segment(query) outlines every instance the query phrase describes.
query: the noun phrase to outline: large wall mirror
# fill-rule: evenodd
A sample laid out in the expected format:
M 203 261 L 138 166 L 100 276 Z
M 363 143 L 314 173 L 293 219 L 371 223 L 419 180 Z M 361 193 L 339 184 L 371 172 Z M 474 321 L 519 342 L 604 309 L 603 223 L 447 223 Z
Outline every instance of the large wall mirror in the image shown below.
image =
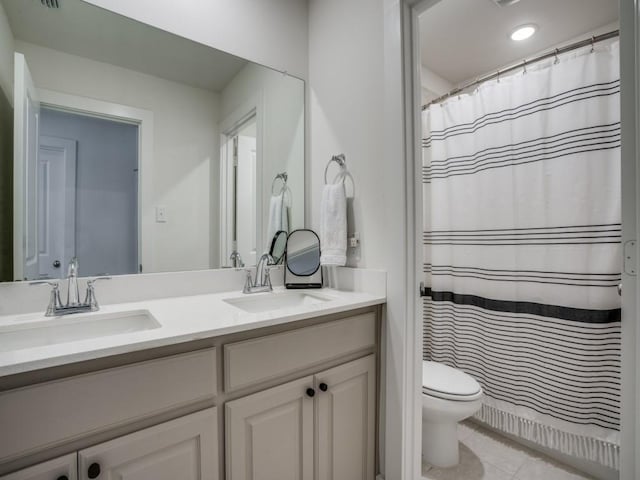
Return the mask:
M 2 109 L 13 108 L 13 156 L 7 157 L 7 127 L 0 131 L 1 168 L 0 281 L 66 277 L 68 261 L 77 256 L 80 276 L 178 271 L 252 265 L 271 244 L 275 232 L 304 228 L 304 81 L 174 35 L 77 0 L 60 0 L 56 9 L 39 0 L 0 0 L 0 30 L 9 28 L 15 54 L 12 96 L 3 88 Z

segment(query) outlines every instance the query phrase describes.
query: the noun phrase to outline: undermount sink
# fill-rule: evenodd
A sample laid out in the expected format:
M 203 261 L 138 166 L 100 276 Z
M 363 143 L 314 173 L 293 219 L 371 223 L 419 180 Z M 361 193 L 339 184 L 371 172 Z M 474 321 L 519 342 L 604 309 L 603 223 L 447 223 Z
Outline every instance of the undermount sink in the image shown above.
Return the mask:
M 318 294 L 298 291 L 299 292 L 253 294 L 249 296 L 234 298 L 224 299 L 224 301 L 240 309 L 250 313 L 259 313 L 287 308 L 300 307 L 318 304 L 326 302 L 331 299 Z
M 0 326 L 0 352 L 6 352 L 16 350 L 71 342 L 108 336 L 154 329 L 162 325 L 146 310 L 131 311 L 114 313 L 83 315 L 73 315 L 51 318 L 44 320 L 6 326 Z

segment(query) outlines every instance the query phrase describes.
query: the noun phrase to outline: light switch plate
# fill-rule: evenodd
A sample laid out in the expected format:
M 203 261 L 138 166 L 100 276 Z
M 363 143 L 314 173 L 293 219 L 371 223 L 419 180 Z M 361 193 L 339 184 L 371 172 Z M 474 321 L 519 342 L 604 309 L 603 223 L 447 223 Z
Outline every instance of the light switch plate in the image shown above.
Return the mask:
M 156 206 L 156 223 L 165 223 L 169 220 L 167 220 L 167 215 L 166 206 L 161 205 L 157 205 L 159 206 Z

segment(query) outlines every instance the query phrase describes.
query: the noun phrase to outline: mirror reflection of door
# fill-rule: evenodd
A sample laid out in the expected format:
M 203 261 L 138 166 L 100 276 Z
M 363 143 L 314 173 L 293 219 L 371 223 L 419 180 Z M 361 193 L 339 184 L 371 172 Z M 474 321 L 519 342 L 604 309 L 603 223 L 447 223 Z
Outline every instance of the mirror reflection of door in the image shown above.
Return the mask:
M 33 82 L 32 77 L 23 55 L 15 54 L 14 65 L 14 153 L 13 176 L 14 181 L 13 190 L 14 194 L 13 201 L 14 207 L 13 226 L 14 278 L 18 280 L 35 278 L 39 277 L 37 242 L 37 226 L 38 222 L 37 209 L 37 160 L 40 108 L 37 92 Z
M 227 184 L 227 191 L 231 192 L 232 198 L 232 212 L 227 227 L 231 238 L 230 247 L 231 251 L 227 252 L 223 265 L 233 266 L 230 262 L 230 257 L 237 252 L 245 265 L 255 265 L 257 260 L 257 234 L 256 227 L 257 197 L 256 193 L 257 183 L 256 179 L 257 163 L 257 134 L 256 117 L 253 115 L 227 136 L 229 157 L 227 161 L 232 165 L 227 170 L 227 176 L 224 180 Z
M 37 182 L 38 186 L 36 194 L 37 198 L 38 222 L 38 262 L 40 278 L 61 278 L 66 271 L 66 266 L 75 254 L 76 168 L 77 155 L 76 140 L 40 135 L 39 140 Z
M 42 106 L 40 117 L 39 156 L 39 177 L 38 224 L 39 278 L 62 278 L 66 276 L 68 263 L 75 255 L 79 260 L 79 275 L 84 276 L 107 274 L 129 274 L 138 272 L 137 206 L 138 202 L 138 127 L 134 124 L 49 108 Z

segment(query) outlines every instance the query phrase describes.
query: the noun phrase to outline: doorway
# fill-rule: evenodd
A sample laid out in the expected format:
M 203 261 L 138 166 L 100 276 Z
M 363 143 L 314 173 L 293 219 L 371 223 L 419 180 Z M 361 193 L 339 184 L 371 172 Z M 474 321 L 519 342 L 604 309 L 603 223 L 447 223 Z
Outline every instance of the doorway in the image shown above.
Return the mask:
M 80 114 L 42 106 L 40 112 L 38 166 L 38 262 L 37 278 L 63 278 L 66 274 L 66 266 L 75 255 L 79 260 L 79 274 L 83 276 L 132 274 L 138 272 L 138 125 Z
M 459 441 L 468 461 L 483 461 L 491 454 L 493 467 L 503 460 L 519 467 L 508 475 L 536 467 L 551 477 L 555 463 L 543 464 L 524 444 L 598 478 L 617 478 L 620 442 L 620 303 L 621 261 L 619 63 L 617 5 L 580 1 L 580 9 L 591 14 L 574 18 L 576 4 L 553 5 L 554 21 L 537 16 L 540 35 L 527 43 L 516 44 L 518 22 L 500 23 L 505 19 L 536 18 L 536 6 L 526 2 L 479 2 L 456 0 L 448 2 L 433 2 L 420 20 L 422 43 L 422 171 L 423 213 L 417 224 L 423 231 L 424 264 L 417 276 L 425 278 L 425 360 L 441 362 L 468 373 L 481 383 L 485 396 L 468 436 Z M 564 358 L 552 375 L 539 367 L 553 360 L 548 346 L 554 345 Z M 438 43 L 452 24 L 465 33 L 454 41 Z M 601 390 L 586 415 L 583 397 L 596 398 L 591 390 L 596 382 Z M 589 231 L 578 238 L 568 238 L 575 224 Z M 606 81 L 590 76 L 589 66 L 597 64 Z M 550 325 L 569 332 L 566 337 L 554 339 Z M 607 83 L 611 90 L 568 97 L 573 93 L 589 92 Z M 568 380 L 562 376 L 575 360 L 581 363 Z M 436 478 L 441 472 L 437 468 L 424 471 L 424 478 Z M 593 207 L 588 202 L 602 191 L 603 200 Z M 608 205 L 607 222 L 599 222 L 603 205 Z M 614 379 L 611 385 L 599 383 L 601 373 Z M 588 313 L 608 314 L 595 321 L 588 321 Z M 565 15 L 569 18 L 557 30 L 553 24 Z M 581 450 L 574 448 L 578 441 L 595 447 Z M 596 417 L 603 414 L 612 421 L 604 426 Z M 565 168 L 571 171 L 568 182 L 561 182 Z M 596 126 L 606 123 L 612 130 L 600 132 Z M 579 359 L 581 352 L 589 350 L 589 359 Z M 508 437 L 519 442 L 504 448 Z M 595 179 L 581 186 L 581 177 Z M 537 435 L 543 429 L 556 437 Z M 488 453 L 492 438 L 498 447 Z M 541 350 L 534 344 L 545 339 Z M 593 117 L 578 111 L 584 107 Z M 536 335 L 527 333 L 535 325 Z M 571 261 L 579 255 L 581 263 Z
M 222 251 L 221 266 L 236 267 L 256 264 L 259 241 L 257 227 L 258 197 L 256 189 L 258 164 L 257 147 L 257 124 L 255 112 L 236 127 L 224 134 L 223 149 L 223 170 L 221 190 L 226 199 L 228 215 L 222 226 Z

